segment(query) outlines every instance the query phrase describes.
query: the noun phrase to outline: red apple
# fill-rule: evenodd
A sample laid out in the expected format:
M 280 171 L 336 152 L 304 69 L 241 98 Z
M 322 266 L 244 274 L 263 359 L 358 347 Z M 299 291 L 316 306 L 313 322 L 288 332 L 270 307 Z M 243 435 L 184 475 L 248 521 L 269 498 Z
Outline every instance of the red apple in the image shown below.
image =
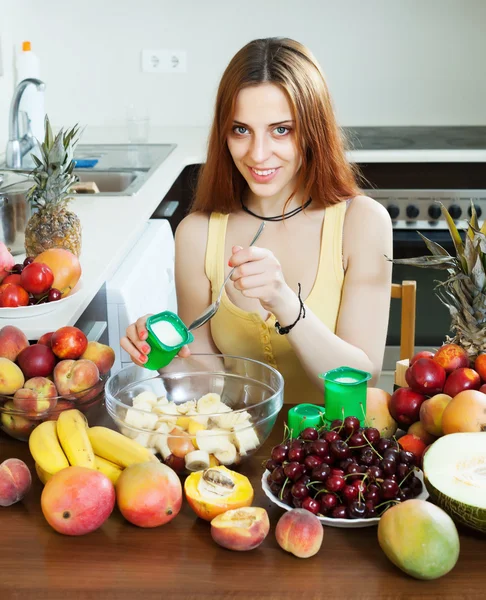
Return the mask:
M 62 359 L 76 359 L 80 358 L 87 348 L 88 342 L 86 335 L 79 329 L 75 327 L 66 326 L 60 328 L 52 335 L 51 342 L 52 350 L 56 356 Z
M 453 398 L 462 391 L 470 389 L 475 390 L 479 390 L 481 383 L 481 379 L 479 375 L 475 370 L 468 368 L 459 368 L 450 374 L 447 379 L 444 387 L 443 392 Z
M 410 388 L 414 388 L 416 383 L 413 374 L 411 367 L 408 367 L 405 373 L 405 378 L 406 382 Z
M 432 359 L 434 357 L 434 353 L 429 351 L 420 351 L 411 358 L 409 364 L 410 367 L 418 360 L 422 358 L 428 358 Z
M 411 370 L 412 382 L 409 386 L 415 391 L 427 395 L 434 395 L 440 393 L 442 390 L 446 380 L 446 371 L 442 366 L 430 358 L 419 358 L 410 368 Z
M 420 405 L 427 399 L 424 395 L 414 391 L 410 388 L 400 388 L 392 394 L 389 407 L 390 413 L 400 426 L 406 429 L 415 422 L 419 420 L 420 410 Z
M 34 344 L 21 351 L 17 358 L 17 362 L 26 379 L 29 379 L 35 377 L 46 377 L 52 374 L 56 363 L 56 358 L 51 349 L 45 345 L 39 344 Z

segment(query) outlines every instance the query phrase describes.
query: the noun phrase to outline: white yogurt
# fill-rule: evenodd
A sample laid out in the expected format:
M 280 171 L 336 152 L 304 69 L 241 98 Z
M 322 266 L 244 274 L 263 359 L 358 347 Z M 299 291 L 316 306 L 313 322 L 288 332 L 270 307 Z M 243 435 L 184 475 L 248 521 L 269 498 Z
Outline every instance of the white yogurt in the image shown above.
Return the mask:
M 347 376 L 341 376 L 343 377 L 336 378 L 334 381 L 338 383 L 345 383 L 347 384 L 352 383 L 356 383 L 356 381 L 354 378 Z
M 153 332 L 160 342 L 167 346 L 172 347 L 180 345 L 183 341 L 182 337 L 172 324 L 168 321 L 161 320 L 155 323 L 151 327 Z

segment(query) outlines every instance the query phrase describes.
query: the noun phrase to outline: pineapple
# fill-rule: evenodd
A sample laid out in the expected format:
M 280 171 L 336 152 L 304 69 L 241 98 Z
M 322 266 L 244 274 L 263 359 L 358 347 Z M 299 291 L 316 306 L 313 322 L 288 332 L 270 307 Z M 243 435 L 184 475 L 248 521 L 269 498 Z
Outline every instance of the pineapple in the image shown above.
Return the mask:
M 36 167 L 31 174 L 34 184 L 28 193 L 28 198 L 35 212 L 29 220 L 25 232 L 25 249 L 28 256 L 35 256 L 47 249 L 54 248 L 64 248 L 79 256 L 81 249 L 81 223 L 77 215 L 67 210 L 67 206 L 70 200 L 70 188 L 78 179 L 73 173 L 74 166 L 73 153 L 77 141 L 76 137 L 79 131 L 77 125 L 65 134 L 62 129 L 54 138 L 47 115 L 45 121 L 45 139 L 40 148 L 41 156 L 32 155 Z
M 443 247 L 420 234 L 431 254 L 426 256 L 404 259 L 393 259 L 393 263 L 410 265 L 425 268 L 447 270 L 448 278 L 436 285 L 436 294 L 441 302 L 448 308 L 451 318 L 451 330 L 454 334 L 453 339 L 447 336 L 446 343 L 456 343 L 465 349 L 472 361 L 480 353 L 486 351 L 486 220 L 480 230 L 473 203 L 471 208 L 472 214 L 463 240 L 451 216 L 443 204 L 439 203 L 448 226 L 455 250 L 455 256 L 450 255 Z

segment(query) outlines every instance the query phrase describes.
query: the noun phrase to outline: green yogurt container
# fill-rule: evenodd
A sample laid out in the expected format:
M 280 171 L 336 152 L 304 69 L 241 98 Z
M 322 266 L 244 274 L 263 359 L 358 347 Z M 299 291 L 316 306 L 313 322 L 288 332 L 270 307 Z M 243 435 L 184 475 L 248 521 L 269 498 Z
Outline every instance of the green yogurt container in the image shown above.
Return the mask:
M 148 355 L 148 360 L 143 366 L 148 369 L 154 370 L 158 370 L 168 365 L 183 346 L 192 342 L 194 338 L 180 318 L 174 313 L 170 311 L 166 311 L 150 316 L 146 322 L 146 326 L 148 334 L 147 341 L 151 349 Z M 180 337 L 182 341 L 178 341 L 176 345 L 168 345 L 167 340 L 165 343 L 156 335 L 157 324 L 165 321 L 170 324 Z
M 348 416 L 353 416 L 358 418 L 363 427 L 366 416 L 366 406 L 367 382 L 372 378 L 370 373 L 349 367 L 343 366 L 319 375 L 320 378 L 324 379 L 325 401 L 325 420 L 328 425 L 335 419 L 342 420 Z

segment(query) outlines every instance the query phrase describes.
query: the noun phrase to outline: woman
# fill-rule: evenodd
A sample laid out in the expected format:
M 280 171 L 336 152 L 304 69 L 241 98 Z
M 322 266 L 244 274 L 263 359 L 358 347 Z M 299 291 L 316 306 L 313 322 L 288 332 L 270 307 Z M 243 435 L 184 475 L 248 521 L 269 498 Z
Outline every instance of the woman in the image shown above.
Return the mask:
M 176 233 L 176 285 L 179 316 L 188 325 L 215 299 L 230 268 L 237 267 L 224 291 L 219 311 L 209 323 L 197 330 L 190 351 L 239 355 L 263 361 L 277 368 L 284 375 L 286 401 L 322 403 L 322 382 L 318 374 L 345 364 L 371 373 L 375 383 L 381 371 L 388 321 L 392 264 L 384 258 L 392 255 L 392 230 L 388 213 L 380 204 L 360 193 L 352 167 L 347 162 L 323 74 L 309 50 L 291 39 L 271 38 L 252 41 L 234 56 L 223 75 L 217 95 L 215 115 L 209 139 L 207 160 L 201 171 L 192 212 L 181 222 Z M 121 343 L 136 364 L 144 365 L 147 350 L 145 316 L 129 327 Z M 267 224 L 256 246 L 248 247 L 263 218 Z M 182 349 L 181 356 L 189 356 L 189 348 Z

